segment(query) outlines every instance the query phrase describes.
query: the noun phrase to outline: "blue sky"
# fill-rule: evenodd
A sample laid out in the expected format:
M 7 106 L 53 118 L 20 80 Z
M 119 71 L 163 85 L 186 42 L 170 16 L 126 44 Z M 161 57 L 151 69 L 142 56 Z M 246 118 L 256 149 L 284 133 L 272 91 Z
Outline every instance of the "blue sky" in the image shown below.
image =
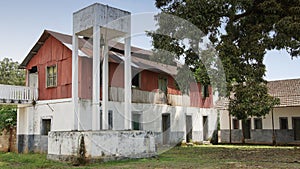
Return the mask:
M 23 1 L 17 0 L 10 0 L 8 1 L 0 1 L 0 18 L 1 22 L 0 31 L 0 59 L 7 57 L 12 58 L 17 61 L 21 62 L 40 36 L 44 29 L 56 31 L 67 34 L 71 34 L 72 30 L 72 13 L 82 8 L 97 2 L 129 11 L 133 14 L 138 15 L 136 14 L 158 12 L 154 5 L 154 0 L 97 0 L 99 1 L 91 0 L 50 0 L 52 1 L 30 0 Z M 290 56 L 284 51 L 270 51 L 265 58 L 265 63 L 267 67 L 266 79 L 269 80 L 287 79 L 294 78 L 300 78 L 300 58 L 295 58 L 292 60 Z M 137 38 L 133 38 L 133 45 L 144 47 L 149 46 L 149 39 L 143 39 L 143 36 Z M 145 25 L 148 22 L 143 20 L 138 21 L 141 25 Z

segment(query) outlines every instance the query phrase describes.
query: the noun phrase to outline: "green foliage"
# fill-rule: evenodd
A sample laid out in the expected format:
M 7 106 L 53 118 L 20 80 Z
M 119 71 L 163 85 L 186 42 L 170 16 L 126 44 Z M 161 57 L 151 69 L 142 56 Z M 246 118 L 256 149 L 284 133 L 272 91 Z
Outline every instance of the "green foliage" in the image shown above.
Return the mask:
M 19 64 L 18 62 L 14 62 L 13 60 L 8 58 L 4 58 L 1 62 L 0 60 L 0 84 L 15 85 L 25 85 L 25 70 L 19 69 Z
M 13 105 L 1 105 L 0 108 L 0 131 L 1 131 L 6 128 L 6 129 L 10 129 L 8 128 L 15 126 L 17 121 L 17 107 Z
M 161 9 L 162 13 L 173 15 L 186 20 L 193 24 L 203 32 L 203 34 L 183 36 L 179 36 L 186 32 L 187 28 L 181 21 L 167 20 L 162 20 L 158 14 L 157 18 L 159 29 L 155 32 L 150 33 L 153 39 L 153 45 L 155 50 L 160 49 L 170 51 L 177 57 L 184 56 L 185 62 L 194 73 L 197 80 L 203 83 L 210 83 L 221 75 L 209 76 L 207 75 L 219 73 L 217 71 L 211 70 L 206 73 L 207 65 L 214 67 L 215 59 L 209 60 L 212 64 L 203 59 L 203 56 L 210 56 L 211 54 L 202 50 L 204 53 L 199 52 L 199 45 L 207 36 L 212 43 L 212 47 L 215 48 L 224 68 L 226 79 L 226 96 L 229 97 L 231 93 L 235 93 L 234 97 L 230 99 L 229 109 L 233 115 L 240 119 L 244 119 L 250 116 L 263 116 L 268 113 L 273 106 L 279 103 L 278 100 L 269 96 L 267 91 L 266 82 L 263 78 L 265 74 L 266 70 L 263 60 L 267 50 L 277 49 L 279 50 L 283 49 L 287 50 L 292 57 L 298 57 L 300 54 L 300 0 L 246 0 L 242 1 L 228 0 L 156 0 L 156 7 Z M 185 38 L 191 39 L 188 46 L 182 43 Z M 224 86 L 215 86 L 220 90 Z
M 0 84 L 13 85 L 25 85 L 25 71 L 18 68 L 19 66 L 18 62 L 14 62 L 13 60 L 8 58 L 4 58 L 0 63 Z M 16 125 L 17 119 L 17 107 L 13 105 L 0 105 L 0 131 L 4 129 L 5 128 L 9 128 Z
M 280 103 L 278 98 L 274 98 L 270 96 L 265 94 L 266 92 L 267 94 L 267 89 L 266 85 L 262 84 L 258 84 L 254 82 L 253 83 L 249 82 L 251 83 L 238 84 L 234 86 L 234 97 L 230 98 L 229 111 L 232 115 L 239 119 L 243 119 L 244 120 L 248 118 L 250 116 L 254 116 L 259 117 L 264 116 L 269 113 L 272 107 Z

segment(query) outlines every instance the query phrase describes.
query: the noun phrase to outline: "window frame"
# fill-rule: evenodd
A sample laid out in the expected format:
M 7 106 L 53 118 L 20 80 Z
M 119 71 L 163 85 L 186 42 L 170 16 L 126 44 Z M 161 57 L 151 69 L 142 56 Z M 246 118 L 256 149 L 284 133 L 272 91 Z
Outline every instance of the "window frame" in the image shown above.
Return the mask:
M 133 111 L 132 114 L 132 121 L 131 126 L 132 124 L 132 130 L 143 130 L 142 120 L 143 116 L 142 118 L 142 112 L 137 112 Z M 139 127 L 139 129 L 134 129 L 134 123 L 137 122 Z M 138 118 L 138 121 L 134 121 L 133 117 L 134 119 L 134 116 L 138 116 L 139 120 Z
M 48 136 L 48 133 L 51 131 L 52 127 L 52 118 L 41 118 L 41 128 L 40 132 L 42 136 Z M 48 127 L 47 128 L 48 130 L 45 129 L 45 121 L 50 121 L 49 126 L 49 130 Z M 45 132 L 48 131 L 47 133 Z
M 282 130 L 288 130 L 289 129 L 288 124 L 288 117 L 279 117 L 279 129 Z M 286 128 L 284 128 L 286 129 L 282 128 L 282 120 L 286 120 Z
M 262 118 L 254 118 L 254 128 L 255 130 L 259 130 L 263 129 L 263 122 Z M 258 128 L 257 122 L 258 122 L 262 123 L 260 124 L 260 128 Z
M 53 64 L 55 65 L 46 66 L 46 88 L 50 88 L 57 87 L 57 79 L 58 71 L 57 64 Z M 51 68 L 55 68 L 56 69 L 56 73 L 54 75 L 54 72 L 52 77 L 49 77 L 49 72 L 47 71 Z M 51 84 L 49 84 L 50 78 L 53 79 L 53 83 L 56 83 L 54 84 L 49 85 Z
M 236 129 L 236 130 L 240 129 L 240 120 L 236 119 L 238 118 L 233 118 L 232 121 L 232 129 Z M 234 124 L 237 124 L 237 128 L 236 125 Z M 237 123 L 235 123 L 235 122 L 236 122 Z

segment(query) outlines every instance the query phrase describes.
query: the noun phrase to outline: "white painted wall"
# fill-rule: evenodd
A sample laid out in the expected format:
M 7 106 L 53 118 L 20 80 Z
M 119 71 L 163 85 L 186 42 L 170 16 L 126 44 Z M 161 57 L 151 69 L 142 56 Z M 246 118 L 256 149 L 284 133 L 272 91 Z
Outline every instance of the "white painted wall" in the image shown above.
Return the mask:
M 132 103 L 132 111 L 140 113 L 143 130 L 147 130 L 159 133 L 162 132 L 162 114 L 169 113 L 171 118 L 171 132 L 186 132 L 186 115 L 191 115 L 193 124 L 193 141 L 203 141 L 203 136 L 201 132 L 203 131 L 203 116 L 208 116 L 209 126 L 208 124 L 209 135 L 211 135 L 213 131 L 217 129 L 217 111 L 214 109 L 208 109 L 192 107 L 172 106 L 164 104 L 150 104 Z M 51 131 L 71 131 L 73 126 L 74 118 L 72 104 L 72 99 L 60 99 L 58 100 L 38 101 L 35 107 L 29 106 L 19 107 L 18 112 L 18 134 L 35 134 L 39 135 L 41 132 L 41 121 L 43 118 L 52 119 Z M 91 100 L 82 100 L 79 105 L 80 112 L 79 116 L 80 126 L 81 130 L 92 130 L 92 115 Z M 108 104 L 109 110 L 112 110 L 113 114 L 113 130 L 124 130 L 124 102 L 109 102 Z M 185 137 L 181 139 L 185 140 Z
M 273 112 L 274 122 L 274 129 L 280 129 L 279 118 L 282 117 L 287 117 L 288 119 L 288 123 L 289 129 L 292 129 L 292 117 L 300 117 L 300 106 L 298 107 L 282 107 L 274 108 Z M 223 110 L 221 111 L 220 112 L 220 129 L 229 129 L 229 117 L 228 112 L 227 110 Z M 261 119 L 263 120 L 262 121 L 263 129 L 272 129 L 272 114 L 271 112 Z M 252 117 L 251 122 L 251 128 L 254 129 L 254 120 L 252 120 L 256 117 Z M 240 129 L 242 124 L 242 123 L 240 120 Z M 231 118 L 231 122 L 232 124 L 232 120 L 234 117 Z M 233 130 L 233 126 L 231 126 L 232 128 Z
M 52 119 L 51 122 L 51 130 L 56 131 L 69 131 L 73 129 L 73 124 L 74 118 L 73 120 L 72 104 L 71 99 L 59 99 L 57 100 L 37 101 L 37 104 L 35 106 L 31 105 L 19 106 L 18 109 L 18 123 L 17 128 L 18 126 L 17 134 L 23 134 L 27 135 L 30 134 L 34 134 L 38 135 L 41 134 L 41 122 L 43 118 L 48 119 Z

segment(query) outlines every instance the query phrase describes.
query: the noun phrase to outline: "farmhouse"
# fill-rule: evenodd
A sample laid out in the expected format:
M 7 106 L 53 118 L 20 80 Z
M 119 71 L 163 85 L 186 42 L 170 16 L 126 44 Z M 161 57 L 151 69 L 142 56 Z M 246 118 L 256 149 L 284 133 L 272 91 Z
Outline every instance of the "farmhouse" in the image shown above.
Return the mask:
M 219 102 L 219 109 L 221 107 L 220 116 L 221 143 L 241 143 L 242 137 L 242 125 L 244 128 L 245 143 L 262 144 L 300 144 L 300 79 L 289 79 L 287 80 L 282 80 L 272 81 L 268 82 L 268 86 L 269 94 L 280 99 L 280 105 L 275 106 L 271 112 L 264 117 L 251 117 L 245 122 L 238 120 L 234 117 L 232 117 L 226 109 L 228 101 L 224 101 L 220 104 Z
M 92 46 L 89 39 L 85 38 L 79 38 L 78 81 L 78 95 L 80 102 L 80 109 L 86 110 L 77 116 L 72 101 L 72 36 L 67 35 L 56 32 L 45 30 L 39 39 L 20 65 L 27 70 L 27 77 L 26 82 L 27 86 L 38 88 L 38 99 L 34 101 L 34 105 L 19 105 L 18 110 L 18 124 L 17 128 L 18 146 L 19 152 L 26 152 L 30 151 L 39 152 L 47 152 L 48 146 L 48 133 L 51 131 L 73 131 L 122 130 L 126 129 L 124 122 L 124 44 L 118 43 L 110 47 L 109 52 L 109 73 L 108 77 L 101 76 L 100 98 L 99 125 L 95 130 L 92 125 L 92 98 L 93 92 L 92 85 L 93 77 Z M 167 65 L 147 60 L 151 52 L 137 48 L 131 46 L 132 56 L 132 85 L 131 124 L 130 129 L 135 130 L 145 130 L 153 132 L 155 136 L 155 144 L 164 145 L 176 144 L 182 141 L 186 141 L 201 142 L 210 139 L 217 126 L 217 113 L 213 108 L 213 97 L 211 86 L 203 86 L 195 82 L 190 82 L 190 89 L 188 94 L 183 94 L 177 86 L 175 78 L 177 70 L 176 66 Z M 107 115 L 104 120 L 102 105 L 103 93 L 102 87 L 106 80 L 108 80 L 108 110 Z

